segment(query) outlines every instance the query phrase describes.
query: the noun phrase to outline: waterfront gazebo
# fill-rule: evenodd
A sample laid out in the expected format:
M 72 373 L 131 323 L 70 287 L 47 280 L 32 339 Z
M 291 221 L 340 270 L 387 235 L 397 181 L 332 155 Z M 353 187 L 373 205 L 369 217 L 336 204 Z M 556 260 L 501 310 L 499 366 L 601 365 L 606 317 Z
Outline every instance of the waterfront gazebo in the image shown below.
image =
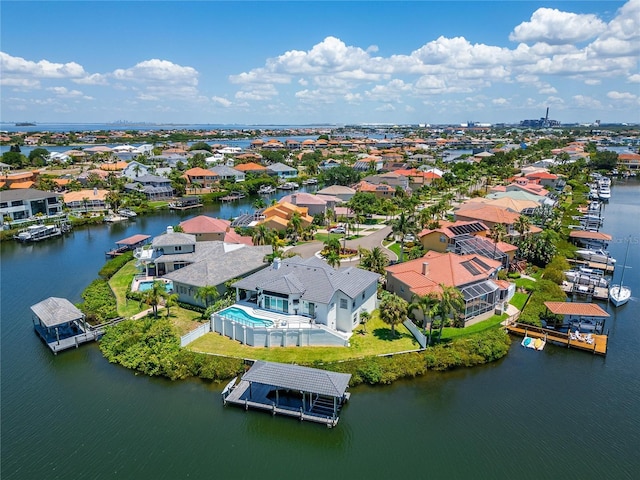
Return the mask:
M 34 315 L 33 320 L 35 330 L 47 344 L 53 343 L 60 344 L 61 340 L 78 335 L 86 330 L 85 315 L 66 298 L 50 297 L 30 307 Z
M 604 332 L 604 325 L 605 321 L 610 315 L 598 305 L 594 303 L 566 302 L 560 302 L 548 301 L 543 303 L 551 314 L 563 316 L 566 322 L 571 326 L 576 326 L 581 329 L 585 327 L 594 329 L 600 332 Z

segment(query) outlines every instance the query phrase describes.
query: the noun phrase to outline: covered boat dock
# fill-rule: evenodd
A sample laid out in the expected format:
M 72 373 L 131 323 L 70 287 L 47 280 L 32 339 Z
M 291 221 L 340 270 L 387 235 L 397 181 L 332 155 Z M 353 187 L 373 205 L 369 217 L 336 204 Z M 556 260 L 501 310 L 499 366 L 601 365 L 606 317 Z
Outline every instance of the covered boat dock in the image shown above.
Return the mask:
M 222 393 L 223 403 L 241 406 L 247 410 L 251 408 L 269 411 L 274 415 L 279 414 L 295 417 L 301 420 L 311 421 L 324 424 L 330 427 L 337 425 L 339 418 L 338 414 L 342 406 L 348 399 L 350 394 L 346 392 L 351 375 L 295 365 L 261 361 L 256 361 L 236 385 L 236 378 L 226 386 Z
M 606 355 L 607 349 L 608 335 L 604 333 L 604 319 L 611 316 L 598 305 L 591 303 L 565 302 L 553 302 L 549 301 L 544 303 L 549 313 L 564 316 L 564 323 L 568 324 L 568 333 L 549 328 L 545 328 L 514 322 L 506 324 L 506 329 L 511 333 L 536 338 L 544 339 L 545 341 L 567 346 L 567 348 L 575 348 L 591 352 L 595 354 Z
M 34 328 L 37 333 L 55 354 L 59 351 L 78 346 L 83 343 L 95 340 L 96 336 L 95 332 L 91 332 L 87 327 L 84 314 L 67 299 L 55 297 L 50 297 L 32 306 Z
M 107 252 L 106 255 L 111 258 L 121 255 L 127 251 L 131 251 L 146 244 L 148 244 L 151 237 L 150 235 L 138 234 L 126 238 L 116 242 L 116 248 Z

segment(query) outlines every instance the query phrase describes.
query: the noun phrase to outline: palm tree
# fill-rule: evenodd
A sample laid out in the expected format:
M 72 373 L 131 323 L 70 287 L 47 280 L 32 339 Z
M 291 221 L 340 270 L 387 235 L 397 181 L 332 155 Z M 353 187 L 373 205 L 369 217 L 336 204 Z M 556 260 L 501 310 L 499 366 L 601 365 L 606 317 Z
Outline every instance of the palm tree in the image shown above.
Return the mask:
M 265 201 L 263 198 L 259 197 L 253 202 L 253 206 L 255 209 L 259 209 L 264 208 L 267 206 Z
M 439 338 L 442 339 L 442 333 L 446 320 L 451 316 L 457 317 L 464 309 L 465 305 L 464 298 L 461 292 L 456 287 L 440 284 L 440 288 L 442 289 L 437 307 L 440 318 L 439 333 Z
M 152 308 L 154 318 L 157 318 L 158 314 L 158 306 L 162 298 L 166 297 L 167 293 L 166 290 L 165 283 L 159 280 L 153 281 L 152 287 L 143 294 L 142 298 L 141 303 L 145 303 Z
M 383 321 L 391 326 L 391 336 L 395 338 L 395 325 L 402 323 L 407 318 L 408 310 L 408 302 L 395 294 L 388 293 L 382 297 L 380 304 L 380 317 Z
M 504 224 L 497 223 L 492 226 L 488 235 L 494 242 L 494 259 L 497 249 L 497 244 L 502 242 L 507 235 L 507 230 Z
M 362 248 L 360 250 L 360 267 L 384 276 L 385 268 L 389 262 L 388 258 L 380 247 L 377 246 L 370 250 Z
M 335 252 L 339 255 L 341 250 L 340 241 L 337 237 L 333 236 L 331 236 L 327 238 L 327 239 L 324 243 L 324 244 L 325 249 L 328 253 Z
M 167 313 L 167 319 L 170 315 L 170 308 L 174 306 L 178 305 L 178 303 L 179 295 L 174 293 L 172 294 L 167 294 L 165 298 L 165 306 Z
M 252 241 L 254 245 L 258 246 L 262 245 L 266 245 L 270 243 L 271 232 L 269 230 L 264 224 L 260 224 L 254 228 L 252 237 Z
M 219 297 L 219 293 L 216 286 L 209 285 L 205 285 L 205 286 L 198 288 L 194 296 L 195 300 L 201 300 L 205 305 L 205 311 L 210 305 L 214 301 Z M 204 318 L 204 312 L 203 315 Z
M 420 310 L 423 316 L 423 329 L 426 334 L 427 319 L 436 316 L 437 312 L 437 307 L 439 303 L 439 299 L 433 294 L 428 294 L 423 296 L 415 295 L 413 297 L 413 301 L 410 306 L 410 310 L 416 309 Z M 433 321 L 430 322 L 429 343 L 430 341 Z
M 331 250 L 325 256 L 325 260 L 329 266 L 334 267 L 332 268 L 337 268 L 339 267 L 341 262 L 340 255 L 337 251 Z
M 302 230 L 302 220 L 301 216 L 299 212 L 294 212 L 290 219 L 288 223 L 288 228 L 293 232 L 294 238 L 298 238 Z
M 392 222 L 392 230 L 393 234 L 400 237 L 400 249 L 399 262 L 402 263 L 404 254 L 404 239 L 406 235 L 411 233 L 415 231 L 415 225 L 412 217 L 407 217 L 404 212 L 401 212 L 399 217 Z
M 522 239 L 525 234 L 529 232 L 531 224 L 529 217 L 525 215 L 520 215 L 514 223 L 514 228 L 519 234 Z

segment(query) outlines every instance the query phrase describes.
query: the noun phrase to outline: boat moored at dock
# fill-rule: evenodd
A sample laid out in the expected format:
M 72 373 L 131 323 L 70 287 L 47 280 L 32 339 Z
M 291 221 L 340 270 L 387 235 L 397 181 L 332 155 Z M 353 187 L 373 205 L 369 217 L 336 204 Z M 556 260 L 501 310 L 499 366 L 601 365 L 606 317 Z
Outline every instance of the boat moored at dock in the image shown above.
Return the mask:
M 36 242 L 50 238 L 56 237 L 62 235 L 63 229 L 56 225 L 31 225 L 14 236 L 17 241 L 25 243 L 30 242 Z

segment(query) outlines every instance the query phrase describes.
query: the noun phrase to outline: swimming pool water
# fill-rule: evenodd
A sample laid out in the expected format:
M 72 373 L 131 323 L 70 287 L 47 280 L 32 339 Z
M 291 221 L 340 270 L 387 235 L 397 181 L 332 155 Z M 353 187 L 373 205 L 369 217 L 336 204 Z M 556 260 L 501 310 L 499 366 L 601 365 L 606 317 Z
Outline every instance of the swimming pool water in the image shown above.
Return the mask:
M 258 326 L 269 327 L 273 326 L 273 322 L 270 320 L 258 318 L 254 317 L 245 311 L 239 308 L 235 307 L 230 307 L 226 309 L 219 312 L 220 315 L 231 319 L 237 322 L 250 326 Z
M 143 281 L 139 283 L 138 290 L 140 292 L 145 292 L 151 290 L 152 287 L 154 282 L 152 281 Z M 165 284 L 165 288 L 166 292 L 171 292 L 173 289 L 173 282 L 168 282 L 166 283 Z

